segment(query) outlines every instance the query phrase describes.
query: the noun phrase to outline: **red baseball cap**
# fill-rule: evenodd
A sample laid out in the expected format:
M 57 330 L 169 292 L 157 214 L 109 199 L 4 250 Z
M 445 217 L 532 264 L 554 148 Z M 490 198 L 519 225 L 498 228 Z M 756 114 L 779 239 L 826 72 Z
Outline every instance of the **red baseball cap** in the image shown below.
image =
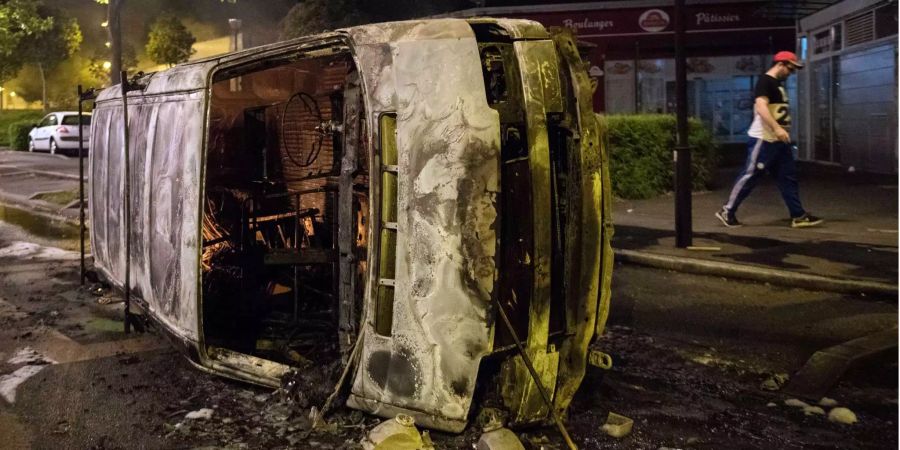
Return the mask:
M 795 53 L 788 51 L 781 51 L 776 53 L 774 57 L 774 62 L 787 62 L 798 68 L 803 68 L 804 64 L 800 62 Z

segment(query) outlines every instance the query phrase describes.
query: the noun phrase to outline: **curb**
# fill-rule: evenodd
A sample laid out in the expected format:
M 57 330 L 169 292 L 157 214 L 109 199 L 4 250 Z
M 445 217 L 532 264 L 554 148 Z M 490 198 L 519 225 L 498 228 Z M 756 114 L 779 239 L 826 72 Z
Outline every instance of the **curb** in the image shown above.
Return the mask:
M 0 205 L 3 205 L 24 210 L 50 219 L 59 221 L 76 226 L 80 226 L 80 221 L 78 217 L 70 217 L 60 214 L 58 210 L 44 206 L 35 202 L 20 199 L 16 196 L 11 196 L 0 191 Z
M 896 298 L 898 294 L 898 286 L 888 283 L 822 276 L 739 264 L 657 254 L 632 250 L 614 249 L 616 261 L 675 271 L 771 283 L 786 286 L 815 290 L 854 294 L 890 295 Z
M 41 175 L 78 181 L 80 176 L 65 173 L 49 171 L 28 169 L 21 169 L 24 171 L 32 173 L 37 175 Z M 90 181 L 86 175 L 85 182 Z

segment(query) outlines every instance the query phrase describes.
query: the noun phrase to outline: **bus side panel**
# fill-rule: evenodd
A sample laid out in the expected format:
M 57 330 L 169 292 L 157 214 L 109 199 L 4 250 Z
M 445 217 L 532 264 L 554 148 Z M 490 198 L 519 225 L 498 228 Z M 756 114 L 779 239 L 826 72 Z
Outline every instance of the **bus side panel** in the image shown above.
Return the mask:
M 464 22 L 438 21 L 391 24 L 391 30 L 371 30 L 363 39 L 389 36 L 392 43 L 356 46 L 356 52 L 370 107 L 392 108 L 396 114 L 398 162 L 396 265 L 391 329 L 389 336 L 379 335 L 372 325 L 375 320 L 372 290 L 367 291 L 368 316 L 361 358 L 348 404 L 387 417 L 402 411 L 412 414 L 421 425 L 451 431 L 460 431 L 466 423 L 481 358 L 491 350 L 492 324 L 488 313 L 494 285 L 496 233 L 495 228 L 499 165 L 499 121 L 497 113 L 487 106 L 477 46 L 470 27 Z M 373 131 L 378 129 L 377 111 L 369 111 Z M 377 233 L 371 233 L 370 249 L 378 249 Z M 378 284 L 374 271 L 368 282 Z M 380 194 L 373 180 L 373 197 Z M 383 169 L 374 166 L 372 174 Z
M 143 303 L 148 312 L 181 338 L 194 341 L 198 340 L 199 220 L 200 163 L 203 127 L 203 92 L 198 92 L 168 97 L 129 95 L 130 218 L 125 217 L 124 192 L 125 184 L 123 116 L 120 99 L 110 98 L 99 104 L 96 113 L 99 119 L 92 128 L 93 147 L 91 165 L 92 183 L 91 194 L 92 246 L 96 266 L 113 285 L 125 287 L 125 222 L 131 222 L 130 251 L 130 285 L 135 298 Z

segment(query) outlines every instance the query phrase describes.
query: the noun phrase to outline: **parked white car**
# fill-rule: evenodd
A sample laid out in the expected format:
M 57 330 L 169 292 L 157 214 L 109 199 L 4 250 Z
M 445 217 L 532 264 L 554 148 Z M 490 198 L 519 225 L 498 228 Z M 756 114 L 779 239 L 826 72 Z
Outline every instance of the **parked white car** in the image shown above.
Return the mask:
M 48 151 L 52 154 L 59 152 L 76 154 L 78 147 L 78 112 L 65 111 L 67 112 L 52 112 L 45 116 L 29 133 L 29 144 L 28 148 L 30 152 L 39 150 Z M 88 150 L 90 139 L 90 123 L 91 117 L 90 113 L 83 113 L 82 123 L 83 149 Z

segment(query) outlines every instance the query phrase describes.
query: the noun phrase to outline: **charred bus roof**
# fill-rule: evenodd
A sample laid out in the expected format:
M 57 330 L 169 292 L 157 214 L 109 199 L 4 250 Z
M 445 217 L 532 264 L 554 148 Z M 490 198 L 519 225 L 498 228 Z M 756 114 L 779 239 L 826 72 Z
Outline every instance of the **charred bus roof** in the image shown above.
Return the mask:
M 206 371 L 274 387 L 288 374 L 338 359 L 351 368 L 349 406 L 385 416 L 408 413 L 425 426 L 458 432 L 466 425 L 474 398 L 506 407 L 514 424 L 547 420 L 551 411 L 538 395 L 541 386 L 550 391 L 554 410 L 565 411 L 581 381 L 588 361 L 588 344 L 603 328 L 608 307 L 612 261 L 608 173 L 599 125 L 592 109 L 592 87 L 571 35 L 530 21 L 480 18 L 427 20 L 360 26 L 193 62 L 132 80 L 125 100 L 120 85 L 103 90 L 97 98 L 92 127 L 90 206 L 95 267 L 113 284 L 128 290 L 140 307 Z M 500 308 L 511 319 L 508 330 L 497 317 Z M 526 364 L 532 362 L 541 379 L 530 376 Z

